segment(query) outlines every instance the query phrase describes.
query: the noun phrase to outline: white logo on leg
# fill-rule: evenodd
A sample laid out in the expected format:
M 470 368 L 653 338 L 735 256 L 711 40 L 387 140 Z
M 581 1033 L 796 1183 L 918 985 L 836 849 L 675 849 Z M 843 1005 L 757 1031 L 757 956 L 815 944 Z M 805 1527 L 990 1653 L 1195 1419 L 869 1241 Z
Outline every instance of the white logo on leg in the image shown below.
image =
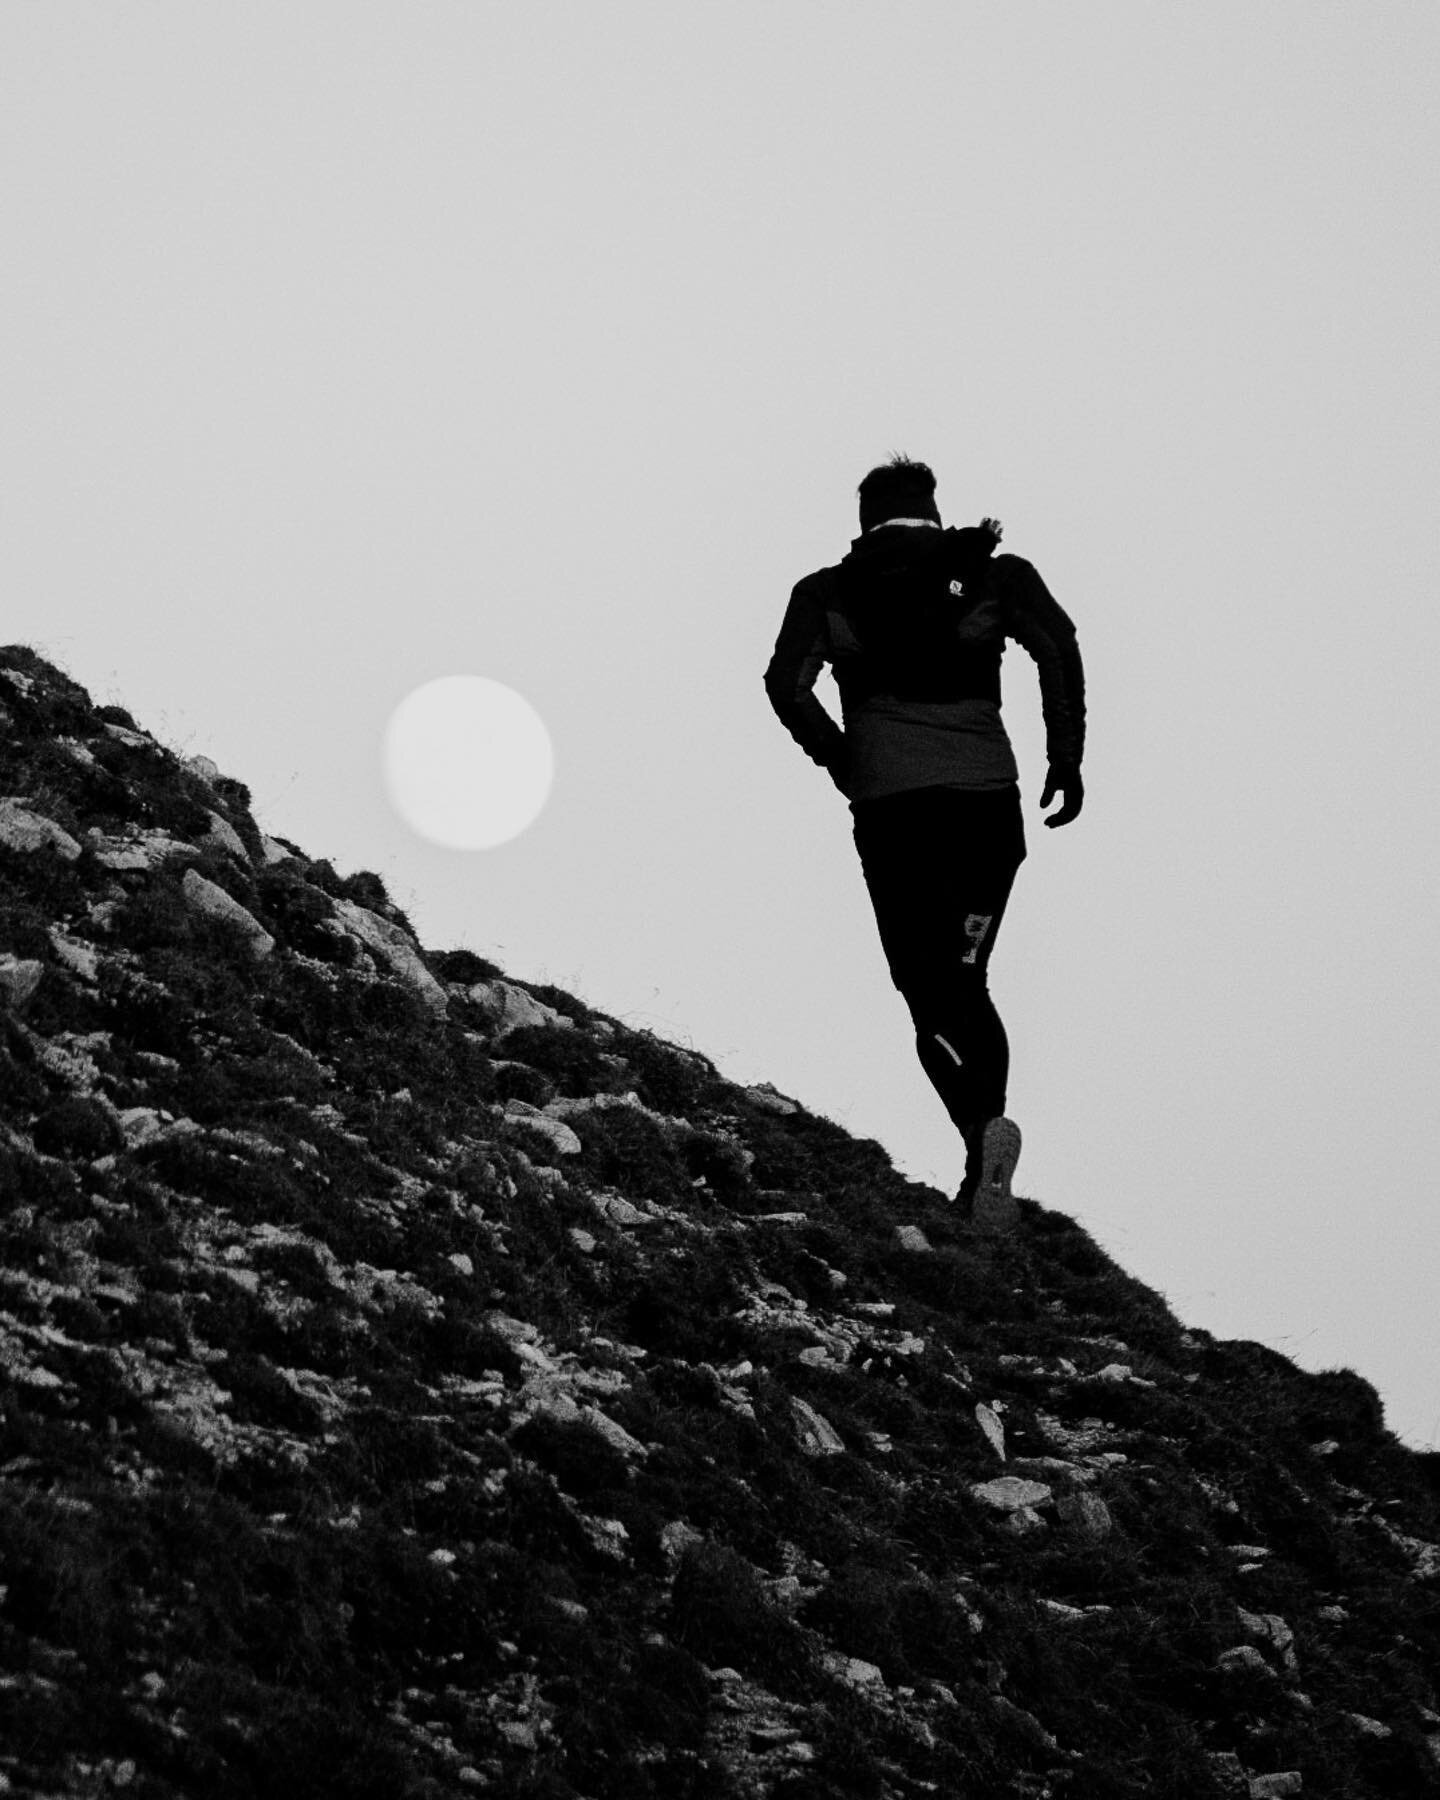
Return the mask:
M 961 959 L 963 963 L 973 965 L 976 959 L 995 915 L 968 914 L 964 923 L 964 933 L 971 941 L 971 947 Z

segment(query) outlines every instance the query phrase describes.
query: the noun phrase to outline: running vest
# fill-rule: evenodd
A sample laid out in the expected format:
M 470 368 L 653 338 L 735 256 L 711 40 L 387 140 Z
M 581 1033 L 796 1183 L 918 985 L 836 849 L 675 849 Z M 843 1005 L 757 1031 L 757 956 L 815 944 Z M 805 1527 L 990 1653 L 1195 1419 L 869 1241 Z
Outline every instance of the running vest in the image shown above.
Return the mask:
M 836 680 L 847 710 L 876 694 L 920 703 L 978 699 L 1000 702 L 1000 665 L 1005 633 L 991 558 L 999 534 L 984 526 L 924 532 L 880 530 L 859 539 L 838 567 L 833 602 L 826 609 L 827 632 Z

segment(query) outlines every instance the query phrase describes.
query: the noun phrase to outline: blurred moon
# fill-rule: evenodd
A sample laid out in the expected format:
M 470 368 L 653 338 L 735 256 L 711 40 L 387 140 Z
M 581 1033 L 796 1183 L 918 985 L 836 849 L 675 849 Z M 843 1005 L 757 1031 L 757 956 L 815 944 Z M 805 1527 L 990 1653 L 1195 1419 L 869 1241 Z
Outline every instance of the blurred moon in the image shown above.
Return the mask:
M 394 809 L 417 834 L 443 847 L 470 850 L 495 847 L 521 834 L 543 810 L 553 781 L 555 755 L 545 722 L 523 696 L 505 684 L 475 674 L 437 678 L 412 690 L 394 710 L 384 732 L 382 755 L 385 784 Z

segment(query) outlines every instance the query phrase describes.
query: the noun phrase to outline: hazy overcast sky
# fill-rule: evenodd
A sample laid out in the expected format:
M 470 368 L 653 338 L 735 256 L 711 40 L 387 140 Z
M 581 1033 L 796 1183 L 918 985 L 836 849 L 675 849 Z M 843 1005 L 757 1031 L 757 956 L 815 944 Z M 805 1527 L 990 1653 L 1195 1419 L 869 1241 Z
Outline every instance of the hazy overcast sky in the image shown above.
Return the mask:
M 1391 1425 L 1414 1444 L 1440 1440 L 1440 1105 L 1436 688 L 1439 675 L 1440 7 L 1424 3 L 1315 4 L 785 4 L 75 4 L 0 6 L 0 552 L 5 640 L 31 643 L 183 753 L 205 753 L 252 788 L 261 825 L 347 867 L 378 869 L 432 948 L 462 944 L 684 1042 L 885 1144 L 905 1172 L 954 1190 L 962 1159 L 886 975 L 840 797 L 770 714 L 760 680 L 793 581 L 847 548 L 859 476 L 896 449 L 932 462 L 947 523 L 996 514 L 1078 624 L 1090 690 L 1086 811 L 1058 833 L 1040 825 L 1043 743 L 1033 664 L 1011 647 L 1005 709 L 1021 763 L 1031 843 L 991 971 L 1013 1045 L 1010 1109 L 1026 1136 L 1016 1187 L 1076 1217 L 1193 1325 L 1273 1344 L 1307 1367 L 1354 1366 L 1383 1392 Z M 378 766 L 384 723 L 411 688 L 452 672 L 504 681 L 541 712 L 556 748 L 551 803 L 522 838 L 482 854 L 427 847 L 390 812 Z

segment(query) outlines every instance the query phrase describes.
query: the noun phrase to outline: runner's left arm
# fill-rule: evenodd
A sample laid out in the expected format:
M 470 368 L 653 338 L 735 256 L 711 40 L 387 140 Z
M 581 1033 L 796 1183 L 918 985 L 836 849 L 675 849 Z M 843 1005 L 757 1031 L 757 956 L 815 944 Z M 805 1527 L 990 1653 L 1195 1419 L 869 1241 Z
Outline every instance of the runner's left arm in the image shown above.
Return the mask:
M 825 768 L 841 791 L 845 791 L 847 749 L 843 732 L 814 692 L 815 683 L 828 658 L 824 605 L 813 576 L 804 579 L 794 587 L 764 678 L 766 692 L 774 711 L 811 760 Z
M 1067 790 L 1065 806 L 1046 823 L 1065 823 L 1077 813 L 1084 792 L 1079 773 L 1084 750 L 1086 719 L 1084 672 L 1075 626 L 1050 592 L 1034 566 L 1021 558 L 1008 555 L 995 559 L 1006 592 L 1006 632 L 1027 651 L 1037 664 L 1047 745 L 1048 778 L 1041 806 L 1047 805 L 1057 789 Z

